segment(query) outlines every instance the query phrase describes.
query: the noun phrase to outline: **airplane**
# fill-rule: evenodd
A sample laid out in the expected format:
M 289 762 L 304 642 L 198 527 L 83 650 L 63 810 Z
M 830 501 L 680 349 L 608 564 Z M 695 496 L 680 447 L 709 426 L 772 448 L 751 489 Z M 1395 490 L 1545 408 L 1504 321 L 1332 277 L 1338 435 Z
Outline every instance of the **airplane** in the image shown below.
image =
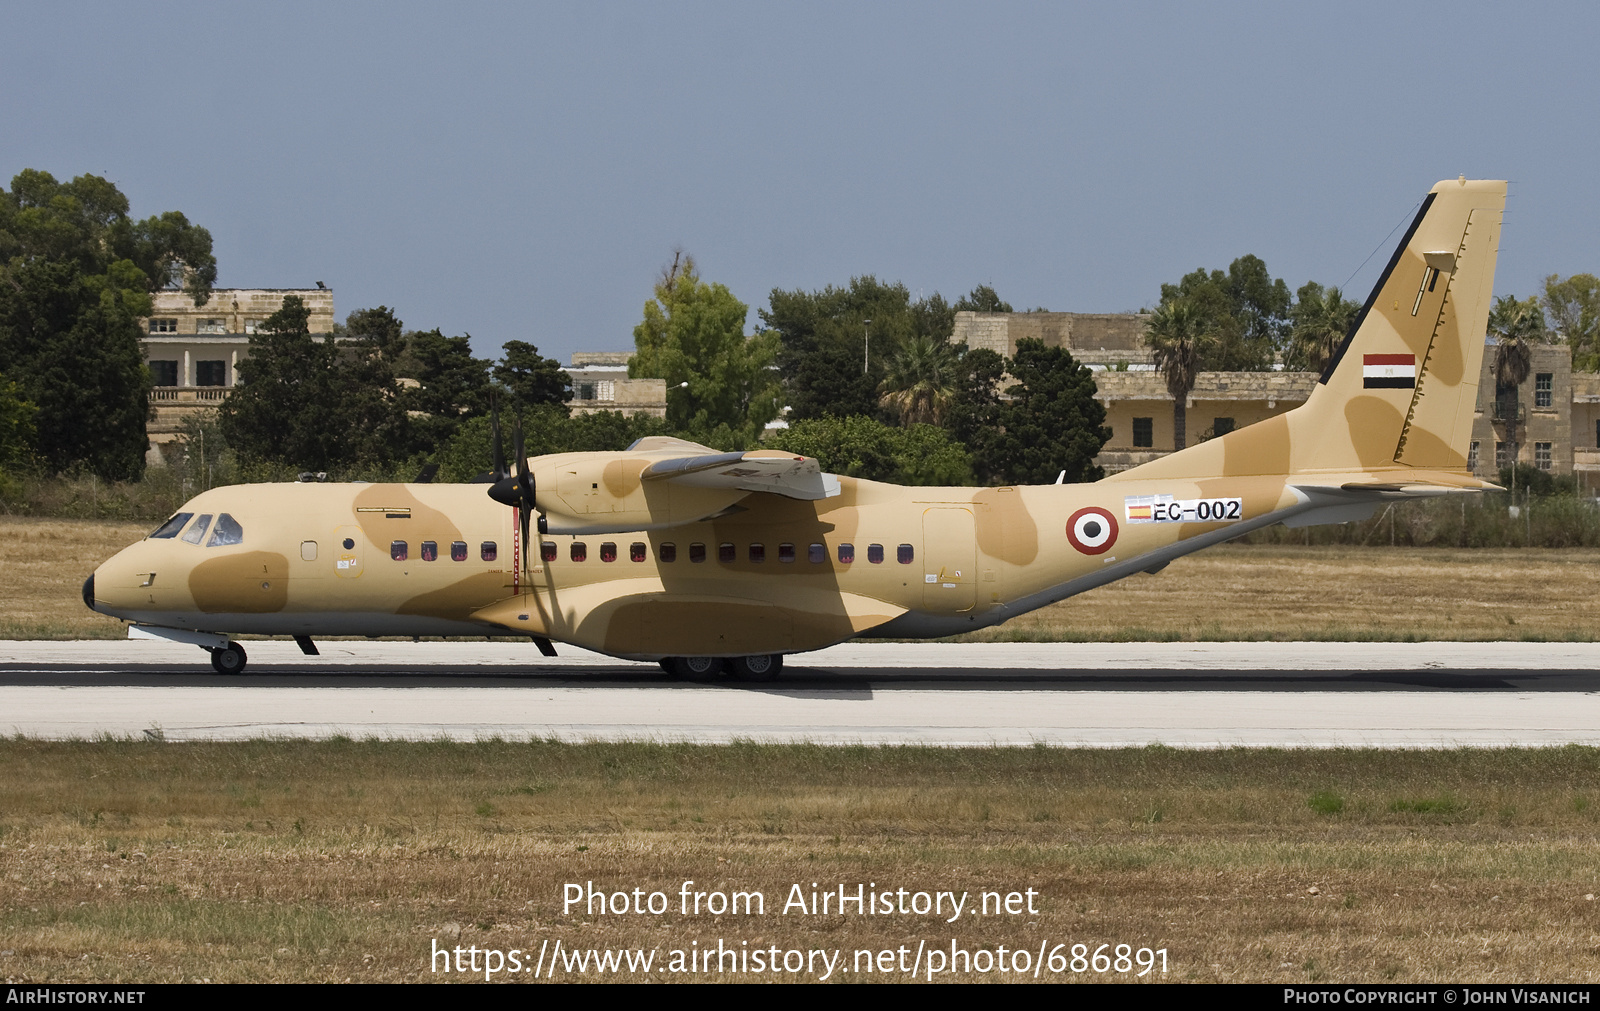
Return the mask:
M 514 469 L 505 464 L 496 418 L 494 470 L 482 484 L 287 483 L 218 487 L 195 497 L 155 531 L 100 565 L 83 586 L 87 606 L 130 622 L 130 635 L 189 642 L 209 651 L 216 671 L 237 674 L 248 660 L 236 634 L 291 635 L 311 655 L 317 636 L 525 636 L 548 656 L 560 642 L 629 660 L 656 661 L 672 674 L 767 679 L 780 673 L 784 657 L 859 637 L 933 639 L 986 627 L 1274 523 L 1295 527 L 1365 519 L 1385 502 L 1496 489 L 1467 472 L 1467 458 L 1507 183 L 1459 178 L 1434 185 L 1307 402 L 1295 409 L 1093 483 L 1014 487 L 905 487 L 823 473 L 817 460 L 770 449 L 728 454 L 674 438 L 643 438 L 622 452 L 568 453 L 528 458 L 517 426 Z

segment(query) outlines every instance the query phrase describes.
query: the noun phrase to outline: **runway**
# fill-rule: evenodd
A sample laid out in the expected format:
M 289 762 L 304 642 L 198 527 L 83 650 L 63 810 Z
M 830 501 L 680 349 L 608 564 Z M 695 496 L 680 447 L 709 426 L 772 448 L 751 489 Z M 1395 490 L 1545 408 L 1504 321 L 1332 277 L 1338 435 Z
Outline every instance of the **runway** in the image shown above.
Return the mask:
M 0 642 L 0 732 L 50 739 L 129 737 L 181 741 L 308 737 L 695 741 L 717 743 L 743 739 L 840 744 L 1139 746 L 1427 747 L 1600 744 L 1600 643 L 1339 643 L 849 644 L 789 658 L 781 680 L 759 684 L 671 680 L 653 665 L 624 662 L 567 647 L 548 659 L 526 644 L 452 642 L 328 642 L 318 657 L 303 656 L 292 642 L 246 641 L 251 663 L 244 675 L 217 676 L 201 650 L 166 642 L 134 641 Z

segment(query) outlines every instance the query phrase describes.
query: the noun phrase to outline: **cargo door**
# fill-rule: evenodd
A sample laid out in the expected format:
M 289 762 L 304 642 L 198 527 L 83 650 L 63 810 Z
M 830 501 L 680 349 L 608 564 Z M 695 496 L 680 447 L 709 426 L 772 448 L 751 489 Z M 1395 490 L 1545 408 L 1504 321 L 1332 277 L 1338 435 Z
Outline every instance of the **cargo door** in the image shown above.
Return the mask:
M 975 603 L 976 583 L 975 576 L 976 545 L 973 514 L 969 509 L 960 507 L 934 507 L 925 510 L 923 540 L 924 606 L 926 610 L 944 613 L 956 613 L 972 609 Z

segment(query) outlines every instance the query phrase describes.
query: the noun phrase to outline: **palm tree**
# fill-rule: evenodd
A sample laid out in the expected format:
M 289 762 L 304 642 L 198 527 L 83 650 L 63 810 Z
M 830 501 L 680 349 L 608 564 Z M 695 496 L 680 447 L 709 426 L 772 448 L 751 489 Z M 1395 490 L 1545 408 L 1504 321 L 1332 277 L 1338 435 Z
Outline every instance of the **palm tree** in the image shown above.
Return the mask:
M 880 405 L 898 414 L 902 426 L 924 423 L 939 424 L 958 390 L 959 355 L 954 344 L 922 335 L 905 342 L 889 361 L 885 378 L 878 387 Z
M 1156 368 L 1165 378 L 1167 391 L 1174 399 L 1174 444 L 1177 451 L 1186 447 L 1186 401 L 1195 384 L 1199 370 L 1201 354 L 1211 340 L 1210 334 L 1202 329 L 1202 317 L 1185 301 L 1175 300 L 1163 304 L 1154 311 L 1146 325 L 1145 342 L 1152 351 Z
M 1299 289 L 1297 301 L 1291 312 L 1291 355 L 1296 364 L 1310 371 L 1321 371 L 1347 336 L 1351 323 L 1360 308 L 1358 304 L 1345 299 L 1337 286 L 1325 289 L 1319 284 L 1311 282 Z
M 1520 421 L 1520 386 L 1526 380 L 1532 366 L 1532 344 L 1543 341 L 1546 333 L 1545 321 L 1537 299 L 1518 300 L 1511 296 L 1503 296 L 1496 299 L 1489 317 L 1488 331 L 1496 340 L 1494 371 L 1496 386 L 1496 413 L 1505 425 L 1506 441 L 1509 445 L 1509 465 L 1514 468 L 1518 457 L 1518 429 Z

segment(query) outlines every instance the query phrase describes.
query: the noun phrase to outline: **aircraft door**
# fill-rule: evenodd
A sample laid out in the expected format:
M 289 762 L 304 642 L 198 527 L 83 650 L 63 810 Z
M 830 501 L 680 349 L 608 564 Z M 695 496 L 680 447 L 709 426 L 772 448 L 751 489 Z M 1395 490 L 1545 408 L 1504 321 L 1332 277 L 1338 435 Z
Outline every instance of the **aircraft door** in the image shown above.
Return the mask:
M 328 562 L 337 578 L 352 579 L 362 576 L 366 562 L 366 548 L 365 535 L 358 525 L 340 525 L 333 533 L 328 543 L 319 546 L 318 551 Z
M 927 610 L 945 613 L 965 612 L 972 609 L 976 598 L 976 551 L 974 517 L 969 509 L 958 507 L 933 507 L 925 510 L 923 548 L 924 606 Z

